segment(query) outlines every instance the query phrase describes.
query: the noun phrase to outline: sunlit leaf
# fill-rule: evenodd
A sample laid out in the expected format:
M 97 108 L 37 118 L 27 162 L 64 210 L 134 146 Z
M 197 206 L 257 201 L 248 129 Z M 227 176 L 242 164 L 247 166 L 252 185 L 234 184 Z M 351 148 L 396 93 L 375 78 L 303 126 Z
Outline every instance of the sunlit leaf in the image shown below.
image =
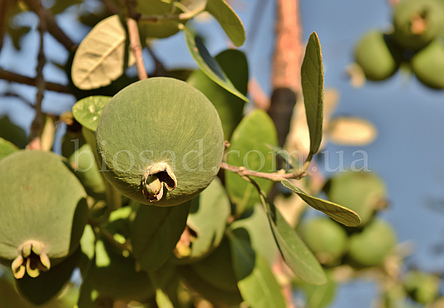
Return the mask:
M 0 159 L 19 150 L 19 148 L 12 143 L 0 137 Z
M 232 82 L 229 80 L 227 76 L 218 63 L 210 54 L 201 40 L 191 31 L 187 27 L 183 27 L 183 30 L 188 48 L 193 58 L 196 62 L 200 68 L 208 77 L 231 93 L 248 102 L 246 96 L 236 89 Z
M 280 307 L 285 308 L 286 304 L 285 300 L 282 294 L 282 290 L 275 277 L 268 263 L 265 258 L 255 252 L 249 243 L 249 233 L 244 229 L 238 229 L 230 233 L 228 237 L 230 241 L 231 253 L 235 275 L 238 281 L 238 286 L 243 298 L 251 307 L 260 308 L 276 308 Z
M 283 180 L 282 183 L 283 185 L 294 192 L 309 205 L 317 210 L 321 211 L 329 216 L 333 219 L 342 224 L 351 227 L 355 227 L 359 225 L 361 221 L 359 215 L 355 212 L 345 207 L 332 202 L 327 201 L 316 197 L 311 196 L 307 194 L 287 180 Z
M 153 271 L 163 265 L 169 258 L 185 228 L 188 214 L 190 209 L 191 201 L 189 201 L 180 205 L 171 207 L 161 207 L 148 205 L 138 204 L 135 208 L 134 212 L 135 216 L 130 222 L 130 238 L 134 256 L 141 269 L 148 271 Z
M 73 106 L 72 111 L 74 118 L 83 126 L 94 132 L 95 132 L 97 127 L 98 121 L 102 112 L 104 108 L 111 98 L 107 96 L 90 96 L 80 100 Z
M 229 140 L 233 131 L 242 119 L 245 101 L 225 89 L 211 79 L 201 70 L 195 70 L 186 81 L 205 94 L 216 108 L 221 119 L 223 127 L 225 139 Z M 244 95 L 247 95 L 248 80 L 249 78 L 248 69 L 248 65 L 246 57 L 241 51 L 230 49 L 222 52 L 215 57 L 216 60 L 237 89 Z
M 242 46 L 245 41 L 245 30 L 242 22 L 233 9 L 229 6 L 225 0 L 208 0 L 206 6 L 206 11 L 213 15 L 222 27 L 227 35 L 233 43 L 234 45 L 238 47 Z
M 127 54 L 126 45 L 126 34 L 118 15 L 113 15 L 99 22 L 84 39 L 79 46 L 74 57 L 71 74 L 74 85 L 81 89 L 86 90 L 92 89 L 108 85 L 124 73 L 125 66 L 125 62 L 130 66 L 134 65 L 135 60 L 134 56 L 129 52 L 128 61 L 124 60 Z
M 306 114 L 310 137 L 310 153 L 307 160 L 311 160 L 311 158 L 318 150 L 322 140 L 323 112 L 324 86 L 324 78 L 321 46 L 316 32 L 314 32 L 310 35 L 301 69 L 301 80 Z
M 172 303 L 168 297 L 161 289 L 157 289 L 156 292 L 156 302 L 159 308 L 174 308 L 173 304 Z
M 228 165 L 239 166 L 243 166 L 250 170 L 262 172 L 275 172 L 276 166 L 273 161 L 273 153 L 265 144 L 277 145 L 277 133 L 273 122 L 266 112 L 260 109 L 256 109 L 243 118 L 241 122 L 235 130 L 230 141 L 230 146 L 227 150 L 226 158 Z M 225 172 L 227 190 L 231 199 L 236 205 L 236 214 L 239 216 L 244 212 L 252 209 L 254 205 L 260 201 L 259 194 L 253 185 L 247 182 L 234 172 Z M 274 183 L 266 179 L 256 178 L 257 182 L 264 191 L 268 192 Z

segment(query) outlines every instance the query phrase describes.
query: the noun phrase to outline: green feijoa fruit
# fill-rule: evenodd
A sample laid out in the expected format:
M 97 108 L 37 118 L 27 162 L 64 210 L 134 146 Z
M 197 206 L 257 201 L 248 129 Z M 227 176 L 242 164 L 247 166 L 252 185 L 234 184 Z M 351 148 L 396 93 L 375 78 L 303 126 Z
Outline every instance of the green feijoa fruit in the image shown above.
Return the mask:
M 428 45 L 415 54 L 411 60 L 411 67 L 416 76 L 422 83 L 428 87 L 436 89 L 444 89 L 444 76 L 442 73 L 444 69 L 444 43 L 441 39 L 437 39 L 432 42 Z
M 61 262 L 74 252 L 78 246 L 87 220 L 88 208 L 86 201 L 86 193 L 82 185 L 70 170 L 65 159 L 55 153 L 42 151 L 19 151 L 3 158 L 0 162 L 0 213 L 0 258 L 11 266 L 15 277 L 22 278 L 26 273 L 32 277 L 37 277 L 41 271 L 49 270 L 51 266 Z
M 398 45 L 404 48 L 409 48 L 415 51 L 424 47 L 440 34 L 444 25 L 444 6 L 441 0 L 405 0 L 396 5 L 393 14 L 394 33 L 393 36 Z
M 394 74 L 397 70 L 402 60 L 402 51 L 393 44 L 393 40 L 391 36 L 387 34 L 385 34 L 378 30 L 372 30 L 368 32 L 360 39 L 355 48 L 354 54 L 356 63 L 361 67 L 367 79 L 377 81 L 385 80 Z
M 124 195 L 141 203 L 159 206 L 172 206 L 181 204 L 195 197 L 212 182 L 219 170 L 224 150 L 224 142 L 222 126 L 218 113 L 212 104 L 201 92 L 184 82 L 176 79 L 159 77 L 139 81 L 130 85 L 115 95 L 105 107 L 99 120 L 96 135 L 97 149 L 100 154 L 103 173 L 110 183 Z
M 348 249 L 348 239 L 347 234 L 341 226 L 329 218 L 325 217 L 314 217 L 302 221 L 298 229 L 298 233 L 310 249 L 315 255 L 321 264 L 328 266 L 335 266 L 340 264 L 341 259 Z
M 387 257 L 394 248 L 397 242 L 397 239 L 395 231 L 389 223 L 376 217 L 372 222 L 365 227 L 362 231 L 351 235 L 348 255 L 351 261 L 351 263 L 359 267 L 372 267 L 381 265 L 386 257 Z
M 440 282 L 439 278 L 431 274 L 417 270 L 413 270 L 415 271 L 408 272 L 403 279 L 403 284 L 406 291 L 412 299 L 419 303 L 423 304 L 427 304 L 431 302 L 437 298 L 439 291 L 439 286 Z
M 348 170 L 346 172 L 342 172 L 337 174 L 328 180 L 324 188 L 329 200 L 355 211 L 361 218 L 360 228 L 369 223 L 373 217 L 376 211 L 387 206 L 387 190 L 384 182 L 377 174 L 370 172 L 355 172 Z

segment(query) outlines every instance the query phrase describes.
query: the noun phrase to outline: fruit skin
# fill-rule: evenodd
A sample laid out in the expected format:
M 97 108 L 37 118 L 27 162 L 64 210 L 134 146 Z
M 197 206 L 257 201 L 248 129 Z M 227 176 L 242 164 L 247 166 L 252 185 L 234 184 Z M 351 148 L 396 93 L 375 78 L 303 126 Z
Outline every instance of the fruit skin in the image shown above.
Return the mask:
M 328 217 L 314 217 L 302 221 L 301 225 L 299 226 L 298 231 L 301 237 L 310 249 L 315 255 L 321 264 L 328 266 L 334 266 L 339 265 L 342 257 L 346 253 L 348 246 L 348 239 L 346 231 Z
M 143 80 L 132 84 L 115 95 L 105 107 L 99 121 L 96 133 L 97 148 L 102 160 L 101 166 L 107 166 L 103 173 L 110 183 L 124 195 L 141 203 L 159 206 L 171 206 L 180 204 L 196 196 L 211 183 L 219 170 L 224 150 L 224 142 L 222 126 L 218 113 L 212 104 L 201 92 L 184 82 L 171 78 L 160 77 Z M 147 201 L 141 189 L 149 186 L 147 172 L 160 163 L 165 163 L 170 166 L 178 185 L 167 185 L 160 200 Z M 150 192 L 163 187 L 155 180 Z
M 417 270 L 407 273 L 403 280 L 403 284 L 405 289 L 411 298 L 417 302 L 423 304 L 427 304 L 433 301 L 438 296 L 439 288 L 439 278 L 433 275 Z
M 415 54 L 411 60 L 411 66 L 412 70 L 415 74 L 419 81 L 428 87 L 436 89 L 444 89 L 444 43 L 441 39 L 437 39 L 432 42 L 421 50 Z
M 351 235 L 348 256 L 352 262 L 350 262 L 358 267 L 372 267 L 381 265 L 384 260 L 394 248 L 397 242 L 396 233 L 390 224 L 379 218 L 375 218 L 372 222 L 365 227 L 362 231 Z
M 438 0 L 403 0 L 395 7 L 393 17 L 394 31 L 393 36 L 397 44 L 403 48 L 409 48 L 416 51 L 422 48 L 432 41 L 441 32 L 444 25 L 444 5 Z M 415 29 L 415 23 L 420 25 L 420 28 Z
M 362 68 L 367 79 L 375 81 L 382 81 L 392 76 L 397 70 L 402 60 L 402 52 L 394 45 L 392 36 L 384 33 L 378 30 L 372 30 L 368 32 L 360 39 L 355 48 L 354 55 L 356 63 Z

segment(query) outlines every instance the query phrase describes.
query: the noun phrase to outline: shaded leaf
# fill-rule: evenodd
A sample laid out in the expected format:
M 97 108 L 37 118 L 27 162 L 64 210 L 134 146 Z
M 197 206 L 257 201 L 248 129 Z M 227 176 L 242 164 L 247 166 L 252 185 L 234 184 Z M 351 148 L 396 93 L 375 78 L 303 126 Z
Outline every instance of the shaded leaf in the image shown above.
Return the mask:
M 307 45 L 305 54 L 301 69 L 301 80 L 306 114 L 310 137 L 310 152 L 307 161 L 311 160 L 311 158 L 319 149 L 322 139 L 323 110 L 324 88 L 324 78 L 321 46 L 316 32 L 313 32 L 310 36 L 309 41 Z
M 230 239 L 231 254 L 235 274 L 238 281 L 238 286 L 243 298 L 251 307 L 260 308 L 286 307 L 286 303 L 280 286 L 277 281 L 268 263 L 265 258 L 255 252 L 249 243 L 249 233 L 244 229 L 238 229 L 228 234 L 229 241 Z
M 0 137 L 12 143 L 19 148 L 23 148 L 27 145 L 28 141 L 28 139 L 26 133 L 21 127 L 16 125 L 11 121 L 7 115 L 3 115 L 5 116 L 0 117 Z
M 79 46 L 74 56 L 71 74 L 74 85 L 81 89 L 86 90 L 97 88 L 108 85 L 124 73 L 125 65 L 126 61 L 128 66 L 132 66 L 136 60 L 130 52 L 128 61 L 124 60 L 129 51 L 126 50 L 126 34 L 117 14 L 103 20 L 96 25 L 84 39 Z
M 191 200 L 180 205 L 171 207 L 160 207 L 148 205 L 136 204 L 134 207 L 134 216 L 130 222 L 130 238 L 133 250 L 134 257 L 142 270 L 151 271 L 156 270 L 168 260 L 186 226 L 186 222 L 191 203 Z
M 183 27 L 183 30 L 188 48 L 193 58 L 196 62 L 202 71 L 211 79 L 225 89 L 235 95 L 247 102 L 248 102 L 247 97 L 238 90 L 237 90 L 233 84 L 222 69 L 216 60 L 212 57 L 199 37 L 198 37 L 191 31 L 187 27 Z
M 195 70 L 186 81 L 206 95 L 216 108 L 221 119 L 223 127 L 225 139 L 228 141 L 232 133 L 243 117 L 243 112 L 245 101 L 229 92 L 211 79 L 201 70 Z M 216 60 L 237 89 L 244 95 L 247 95 L 248 79 L 249 79 L 247 58 L 244 53 L 237 50 L 230 49 L 222 52 L 215 57 Z
M 227 35 L 235 46 L 238 47 L 242 46 L 244 44 L 246 36 L 244 27 L 242 22 L 238 16 L 233 9 L 229 6 L 225 0 L 208 0 L 205 8 L 209 13 L 213 15 L 222 27 Z
M 243 118 L 241 122 L 235 130 L 230 141 L 230 146 L 226 153 L 226 160 L 228 164 L 236 166 L 243 166 L 250 170 L 262 172 L 274 172 L 276 167 L 273 161 L 273 157 L 272 152 L 265 144 L 277 145 L 277 133 L 273 122 L 266 112 L 257 108 Z M 225 172 L 227 190 L 232 202 L 236 204 L 236 215 L 239 216 L 244 212 L 252 209 L 254 205 L 260 201 L 259 195 L 254 186 L 243 179 L 238 174 L 231 172 Z M 270 190 L 273 184 L 270 180 L 258 178 L 257 182 L 262 189 L 266 192 Z
M 307 194 L 287 180 L 283 180 L 282 183 L 283 185 L 294 192 L 309 205 L 315 209 L 321 211 L 329 216 L 333 219 L 342 224 L 351 227 L 355 227 L 359 225 L 361 221 L 359 215 L 355 212 L 347 208 L 332 202 L 327 201 L 316 197 L 311 196 Z
M 90 96 L 80 100 L 73 106 L 72 111 L 74 117 L 81 125 L 94 132 L 96 131 L 98 122 L 101 114 L 104 108 L 111 98 L 112 97 L 106 96 Z
M 6 156 L 15 152 L 19 150 L 19 148 L 12 143 L 0 137 L 0 159 L 4 158 Z

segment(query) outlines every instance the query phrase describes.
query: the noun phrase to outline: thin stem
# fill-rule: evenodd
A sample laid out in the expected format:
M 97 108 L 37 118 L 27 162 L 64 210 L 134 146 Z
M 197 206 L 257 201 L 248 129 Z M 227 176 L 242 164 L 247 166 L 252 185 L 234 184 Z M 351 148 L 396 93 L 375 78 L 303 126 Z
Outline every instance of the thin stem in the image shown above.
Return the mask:
M 37 78 L 33 78 L 25 76 L 8 71 L 4 70 L 0 68 L 0 79 L 3 79 L 12 82 L 20 83 L 32 86 L 37 86 Z M 49 82 L 45 82 L 45 89 L 51 91 L 62 93 L 70 93 L 70 91 L 68 87 L 60 84 Z
M 127 241 L 123 243 L 118 242 L 108 230 L 95 221 L 89 220 L 88 222 L 94 229 L 98 229 L 101 235 L 110 243 L 123 251 L 127 251 L 131 252 L 132 250 L 131 246 L 128 241 Z
M 138 74 L 140 80 L 147 79 L 148 77 L 145 68 L 143 60 L 142 51 L 137 24 L 135 20 L 130 18 L 128 18 L 127 22 L 129 35 L 130 37 L 130 41 L 131 49 L 136 59 L 136 66 Z
M 278 172 L 274 173 L 268 173 L 260 172 L 249 170 L 242 166 L 240 167 L 230 165 L 224 162 L 221 163 L 221 168 L 238 174 L 243 177 L 247 176 L 253 176 L 270 180 L 275 182 L 279 182 L 286 179 L 296 179 L 298 180 L 306 176 L 306 169 L 298 170 L 292 173 L 285 173 L 283 174 Z

